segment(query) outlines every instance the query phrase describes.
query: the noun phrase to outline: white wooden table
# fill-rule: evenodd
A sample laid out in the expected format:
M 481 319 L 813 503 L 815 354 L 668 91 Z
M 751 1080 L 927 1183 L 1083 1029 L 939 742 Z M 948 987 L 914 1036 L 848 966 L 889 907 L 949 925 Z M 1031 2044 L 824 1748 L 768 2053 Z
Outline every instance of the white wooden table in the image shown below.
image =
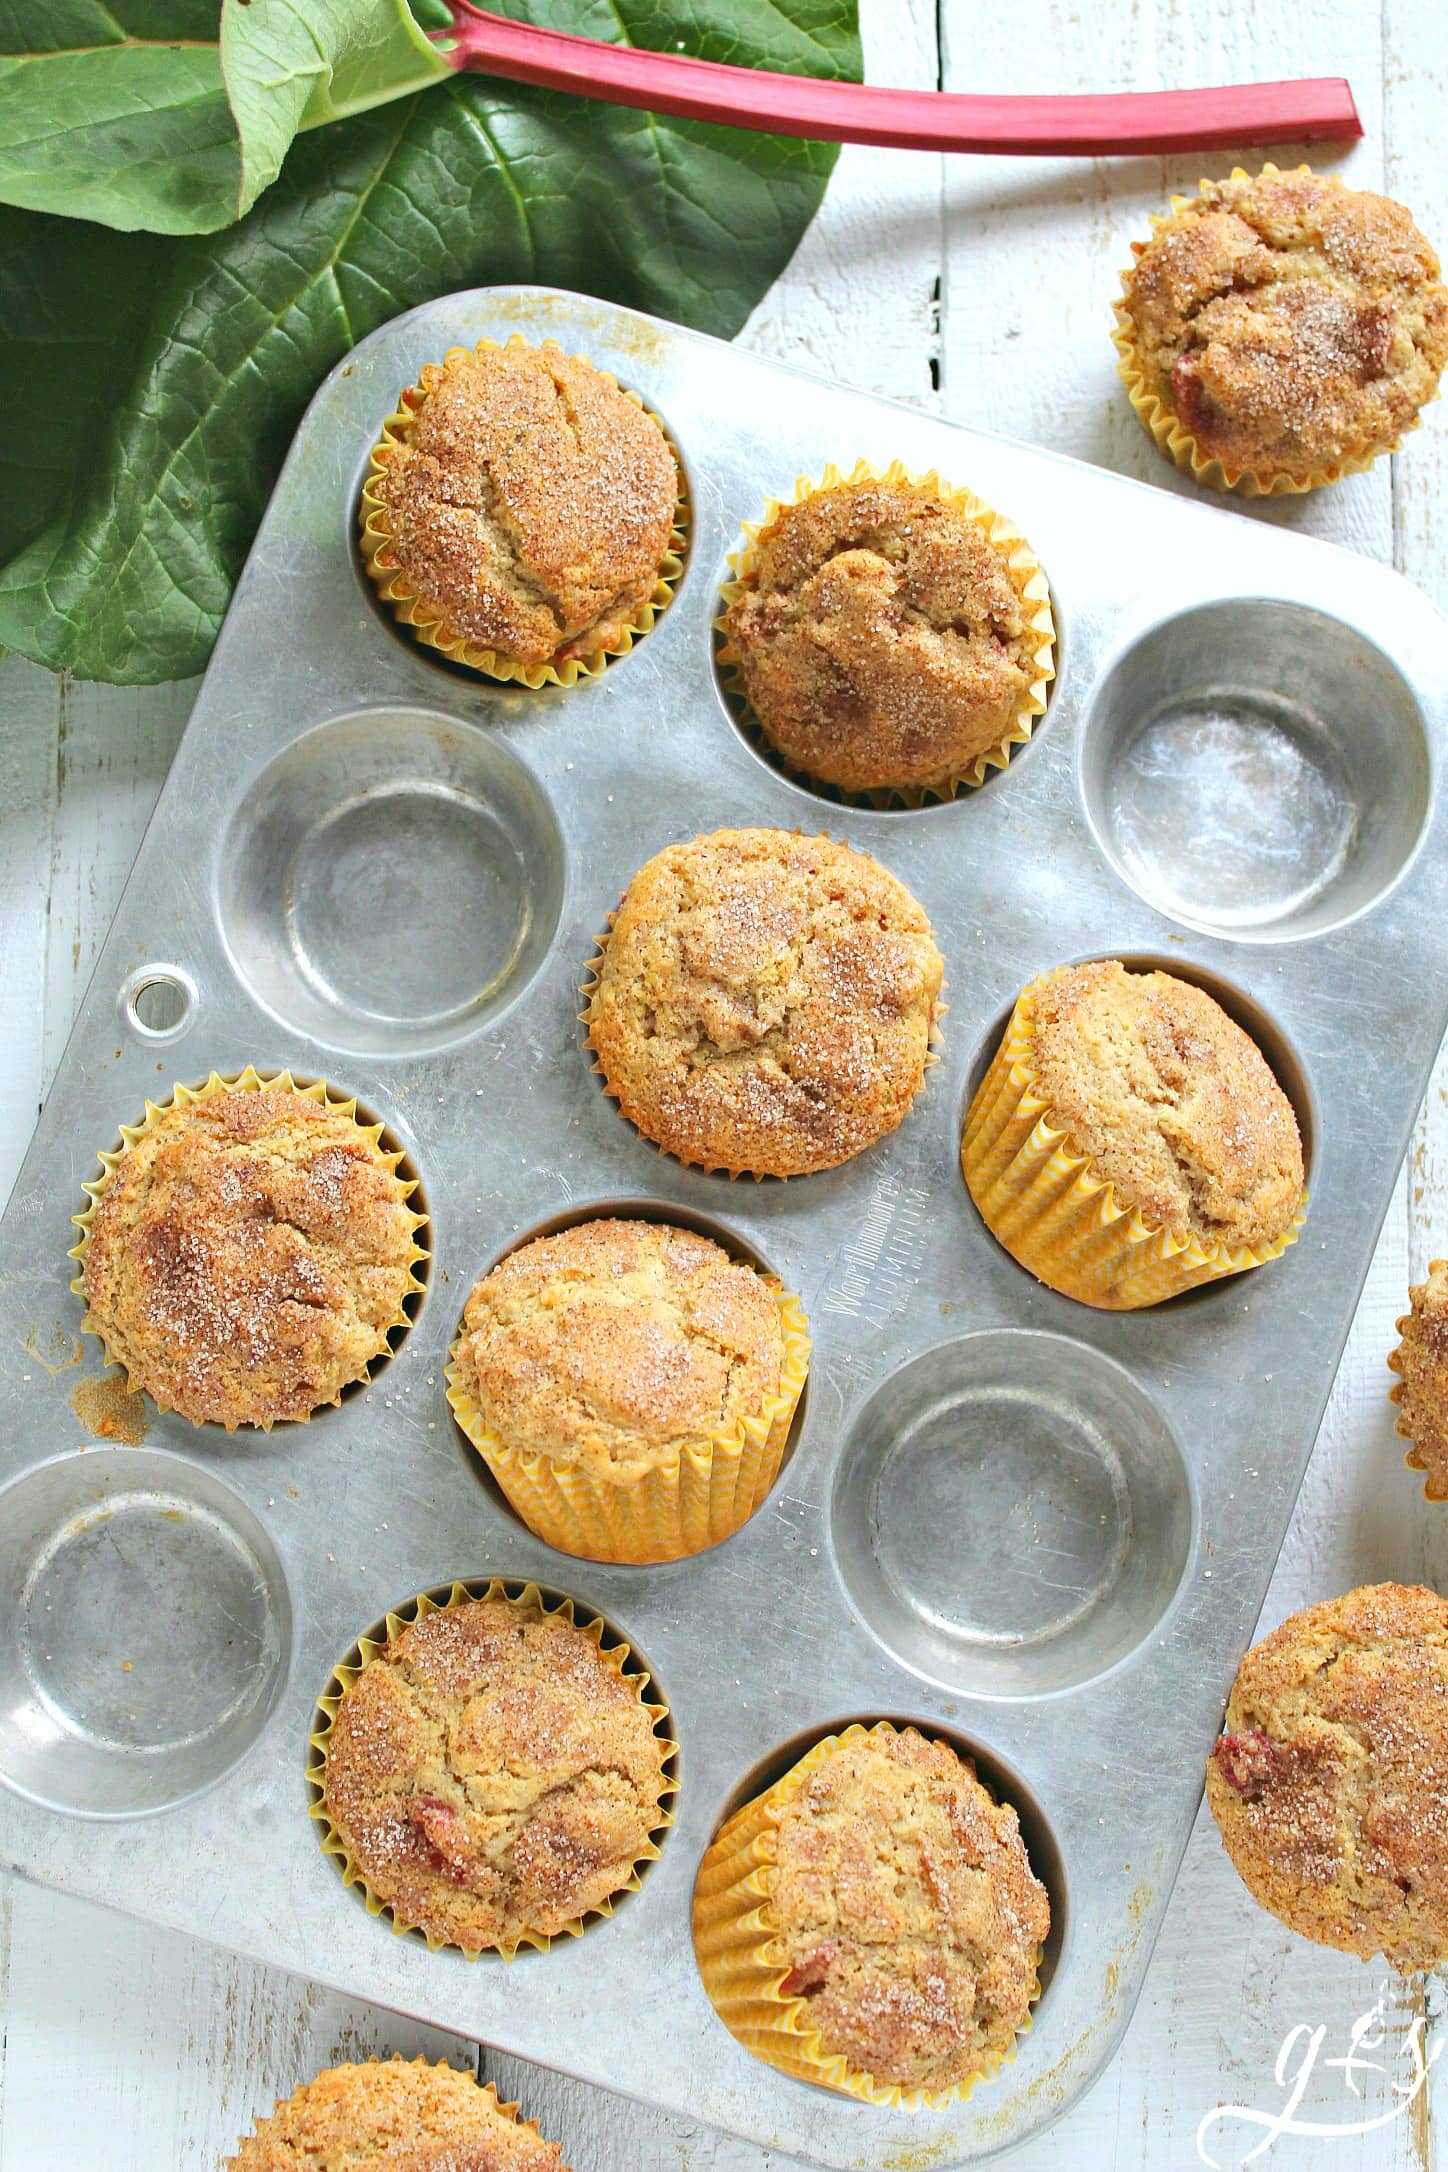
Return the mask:
M 0 1877 L 0 2172 L 208 2172 L 256 2113 L 324 2064 L 382 2049 L 470 2058 L 539 2116 L 579 2172 L 787 2172 L 781 2159 L 110 1914 Z M 842 157 L 823 216 L 744 336 L 752 345 L 807 367 L 1177 489 L 1117 389 L 1107 331 L 1117 266 L 1169 188 L 1194 185 L 1199 162 L 987 163 L 851 150 Z M 1150 87 L 1331 72 L 1349 76 L 1369 135 L 1343 166 L 1352 181 L 1400 194 L 1448 254 L 1448 13 L 1437 0 L 1289 0 L 1277 7 L 1211 9 L 1186 0 L 1019 0 L 1007 13 L 934 0 L 863 0 L 870 73 L 875 80 L 978 89 Z M 1247 1900 L 1202 1814 L 1123 2051 L 1054 2134 L 1008 2160 L 1028 2172 L 1063 2164 L 1167 2172 L 1197 2162 L 1198 2121 L 1220 2101 L 1276 2112 L 1289 2092 L 1272 2078 L 1282 2039 L 1299 2023 L 1326 2030 L 1298 2117 L 1353 2125 L 1394 2112 L 1387 2075 L 1328 2068 L 1348 2050 L 1352 2022 L 1385 1992 L 1386 2061 L 1410 2048 L 1415 2016 L 1448 2008 L 1442 1985 L 1406 1992 L 1377 1970 L 1292 1939 Z M 190 705 L 191 685 L 123 691 L 62 683 L 12 657 L 0 664 L 0 1195 L 7 1191 Z M 1384 1363 L 1407 1286 L 1448 1243 L 1448 1057 L 1443 1058 L 1423 1113 L 1264 1615 L 1264 1628 L 1305 1602 L 1384 1577 L 1448 1586 L 1448 1510 L 1425 1505 L 1392 1430 Z M 1434 410 L 1399 458 L 1336 490 L 1242 514 L 1302 528 L 1391 561 L 1448 606 L 1448 406 Z M 1433 2088 L 1373 2132 L 1276 2139 L 1265 2158 L 1277 2172 L 1448 2171 L 1448 2057 Z M 1239 2121 L 1207 2138 L 1218 2162 L 1235 2165 L 1264 2135 Z M 1299 2034 L 1287 2081 L 1308 2045 Z

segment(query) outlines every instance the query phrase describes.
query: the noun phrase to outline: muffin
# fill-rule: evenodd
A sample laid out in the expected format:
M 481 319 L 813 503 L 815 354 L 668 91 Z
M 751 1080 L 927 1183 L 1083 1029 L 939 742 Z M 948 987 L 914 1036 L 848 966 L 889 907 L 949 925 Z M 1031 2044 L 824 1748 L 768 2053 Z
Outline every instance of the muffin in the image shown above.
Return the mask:
M 1133 1309 L 1276 1257 L 1294 1241 L 1305 1206 L 1303 1147 L 1293 1107 L 1256 1044 L 1203 989 L 1162 971 L 1134 972 L 1112 959 L 1057 969 L 1034 982 L 1018 999 L 1006 1035 L 970 1107 L 961 1148 L 965 1181 L 989 1229 L 1021 1264 L 1061 1294 L 1107 1309 Z
M 230 1083 L 213 1074 L 198 1091 L 178 1085 L 169 1104 L 148 1107 L 142 1125 L 122 1128 L 122 1149 L 100 1156 L 104 1174 L 87 1189 L 93 1204 L 81 1217 L 77 1289 L 85 1299 L 84 1329 L 100 1336 L 109 1358 L 124 1368 L 129 1386 L 197 1423 L 269 1428 L 339 1402 L 344 1386 L 363 1378 L 405 1320 L 404 1301 L 416 1289 L 422 1218 L 408 1203 L 415 1185 L 397 1173 L 402 1155 L 382 1145 L 382 1126 L 359 1123 L 353 1101 L 332 1101 L 321 1083 L 299 1088 L 286 1073 L 265 1081 L 250 1070 Z
M 1398 1409 L 1396 1431 L 1414 1444 L 1405 1459 L 1408 1466 L 1425 1473 L 1424 1496 L 1433 1502 L 1448 1499 L 1448 1260 L 1431 1261 L 1427 1281 L 1410 1289 L 1410 1312 L 1395 1323 L 1402 1339 L 1387 1363 L 1401 1378 L 1390 1394 Z
M 1051 1921 L 1047 1893 L 1031 1870 L 1014 1809 L 991 1799 L 969 1761 L 944 1743 L 882 1723 L 868 1729 L 855 1725 L 815 1746 L 782 1780 L 727 1821 L 702 1859 L 694 1900 L 694 1943 L 704 1985 L 728 2027 L 757 2057 L 787 2072 L 881 2103 L 937 2102 L 962 2095 L 1011 2056 L 1039 1991 L 1038 1964 Z
M 1270 164 L 1256 177 L 1236 169 L 1226 181 L 1201 183 L 1198 199 L 1174 198 L 1124 276 L 1115 337 L 1131 402 L 1160 449 L 1201 482 L 1251 495 L 1303 491 L 1367 467 L 1378 454 L 1392 449 L 1435 393 L 1448 353 L 1448 292 L 1439 281 L 1439 260 L 1403 205 L 1302 168 L 1285 173 Z
M 363 2167 L 385 2165 L 389 2172 L 568 2172 L 558 2145 L 543 2140 L 533 2122 L 519 2122 L 515 2105 L 500 2105 L 493 2088 L 481 2086 L 470 2073 L 419 2058 L 409 2063 L 396 2058 L 330 2068 L 277 2104 L 273 2114 L 262 2118 L 226 2163 L 226 2172 L 362 2172 Z
M 1289 1928 L 1317 1942 L 1366 1958 L 1381 1954 L 1403 1973 L 1448 1961 L 1448 1602 L 1430 1589 L 1387 1584 L 1365 1587 L 1295 1614 L 1245 1656 L 1234 1683 L 1223 1732 L 1208 1761 L 1206 1795 L 1228 1854 L 1255 1899 Z
M 536 347 L 515 338 L 502 347 L 486 341 L 425 366 L 376 446 L 361 508 L 363 549 L 369 573 L 406 623 L 449 657 L 496 677 L 565 684 L 627 648 L 667 599 L 677 572 L 682 475 L 659 421 L 607 374 L 549 342 Z
M 919 802 L 925 795 L 949 796 L 963 779 L 981 782 L 989 765 L 1003 766 L 1045 707 L 1055 636 L 1048 591 L 1038 563 L 1014 527 L 972 495 L 930 476 L 916 479 L 897 465 L 882 476 L 862 466 L 846 481 L 831 468 L 821 486 L 803 485 L 796 503 L 773 506 L 739 561 L 724 617 L 721 663 L 739 677 L 753 722 L 788 767 L 846 793 Z
M 729 1172 L 786 1177 L 836 1167 L 896 1128 L 923 1084 L 944 972 L 925 913 L 904 885 L 870 857 L 823 837 L 760 828 L 721 831 L 664 849 L 634 877 L 601 947 L 586 1010 L 588 1041 L 608 1092 L 643 1136 L 684 1162 Z
M 496 1583 L 476 1598 L 460 1585 L 441 1606 L 423 1596 L 412 1619 L 389 1614 L 383 1641 L 361 1640 L 361 1663 L 336 1669 L 340 1690 L 321 1700 L 326 1721 L 314 1736 L 314 1812 L 348 1883 L 360 1883 L 373 1911 L 390 1910 L 396 1928 L 421 1930 L 431 1944 L 512 1955 L 522 1943 L 542 1947 L 638 1884 L 639 1867 L 659 1852 L 650 1835 L 671 1820 L 663 1803 L 673 1784 L 664 1771 L 674 1745 L 655 1731 L 665 1709 L 644 1697 L 648 1676 L 625 1671 L 628 1646 L 603 1647 L 600 1623 L 576 1624 L 570 1608 L 548 1612 L 535 1585 L 515 1599 Z
M 716 1241 L 682 1228 L 608 1217 L 576 1225 L 519 1247 L 478 1282 L 469 1297 L 448 1372 L 448 1398 L 461 1427 L 530 1529 L 563 1552 L 612 1562 L 647 1563 L 679 1558 L 720 1541 L 745 1522 L 773 1486 L 804 1381 L 809 1347 L 802 1313 L 777 1280 L 734 1258 Z

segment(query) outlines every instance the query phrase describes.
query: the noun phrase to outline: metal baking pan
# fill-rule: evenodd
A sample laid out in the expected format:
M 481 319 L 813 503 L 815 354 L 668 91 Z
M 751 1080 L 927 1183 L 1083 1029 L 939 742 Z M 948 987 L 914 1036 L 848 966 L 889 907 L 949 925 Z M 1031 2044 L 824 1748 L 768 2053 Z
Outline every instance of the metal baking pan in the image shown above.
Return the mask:
M 4 1221 L 0 1352 L 0 1854 L 22 1871 L 833 2168 L 975 2159 L 1039 2131 L 1099 2073 L 1124 2030 L 1188 1832 L 1227 1684 L 1259 1610 L 1446 1016 L 1448 848 L 1436 792 L 1448 682 L 1440 619 L 1396 574 L 1323 544 L 848 391 L 595 300 L 519 287 L 457 295 L 410 312 L 366 340 L 322 387 L 296 437 Z M 303 1777 L 315 1699 L 357 1634 L 421 1589 L 492 1573 L 570 1593 L 635 1643 L 671 1703 L 679 1739 L 677 1821 L 636 1895 L 549 1954 L 471 1964 L 371 1919 L 320 1850 Z M 882 1715 L 950 1733 L 1017 1807 L 1056 1914 L 1035 2024 L 1002 2074 L 948 2110 L 884 2112 L 773 2074 L 728 2037 L 695 1977 L 688 1914 L 696 1861 L 724 1811 L 837 1722 Z M 83 1178 L 148 1095 L 251 1063 L 335 1081 L 391 1127 L 416 1164 L 431 1218 L 432 1273 L 410 1331 L 369 1385 L 305 1426 L 231 1435 L 150 1413 L 143 1447 L 95 1438 L 99 1348 L 80 1349 L 68 1251 Z M 575 1014 L 595 935 L 637 866 L 673 838 L 749 822 L 825 829 L 880 857 L 924 902 L 948 964 L 944 1059 L 897 1134 L 832 1174 L 756 1185 L 680 1168 L 624 1124 L 588 1067 Z M 473 1278 L 525 1232 L 623 1200 L 721 1228 L 801 1293 L 815 1338 L 811 1385 L 776 1494 L 743 1531 L 711 1553 L 654 1570 L 596 1566 L 555 1555 L 516 1521 L 448 1421 L 443 1360 Z M 860 458 L 942 470 L 1015 518 L 1046 566 L 1058 614 L 1060 675 L 1046 717 L 1006 771 L 948 805 L 890 813 L 831 804 L 783 776 L 743 736 L 715 676 L 710 620 L 740 524 L 801 475 Z M 982 1227 L 958 1173 L 962 1114 L 1017 989 L 1047 966 L 1092 954 L 1158 961 L 1201 980 L 1255 1030 L 1296 1102 L 1309 1144 L 1311 1207 L 1302 1238 L 1280 1262 L 1144 1313 L 1107 1316 L 1037 1287 Z M 353 540 L 366 453 L 401 387 L 452 344 L 518 331 L 592 356 L 661 413 L 686 463 L 694 524 L 684 581 L 656 628 L 593 684 L 539 694 L 493 686 L 435 662 L 373 604 Z

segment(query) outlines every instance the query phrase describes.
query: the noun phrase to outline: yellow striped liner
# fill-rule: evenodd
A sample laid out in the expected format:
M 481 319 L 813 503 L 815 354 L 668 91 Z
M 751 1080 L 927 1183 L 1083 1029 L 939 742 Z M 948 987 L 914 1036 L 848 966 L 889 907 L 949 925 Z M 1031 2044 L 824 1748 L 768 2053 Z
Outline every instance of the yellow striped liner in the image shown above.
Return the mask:
M 1219 456 L 1206 454 L 1155 385 L 1156 374 L 1142 354 L 1125 292 L 1113 304 L 1116 322 L 1112 337 L 1118 352 L 1118 369 L 1134 411 L 1161 453 L 1200 485 L 1250 498 L 1304 494 L 1370 468 L 1377 457 L 1395 452 L 1407 431 L 1419 426 L 1416 415 L 1389 445 L 1344 454 L 1331 463 L 1296 472 L 1274 468 L 1259 470 L 1226 463 Z M 1189 197 L 1172 195 L 1168 212 L 1151 215 L 1152 238 L 1191 202 Z M 1233 181 L 1253 179 L 1243 167 L 1234 167 L 1230 177 Z M 1133 255 L 1139 259 L 1149 245 L 1149 240 L 1132 242 Z M 1274 176 L 1283 171 L 1269 161 L 1260 169 L 1262 175 Z M 1207 178 L 1199 182 L 1199 193 L 1207 194 L 1217 183 Z M 1345 188 L 1340 176 L 1320 176 L 1335 188 Z M 1292 171 L 1303 175 L 1314 170 L 1305 162 Z
M 70 1290 L 85 1300 L 85 1256 L 96 1207 L 115 1171 L 128 1152 L 174 1108 L 194 1107 L 218 1093 L 272 1091 L 295 1093 L 356 1120 L 357 1100 L 335 1093 L 323 1079 L 299 1084 L 289 1071 L 262 1075 L 250 1064 L 240 1074 L 222 1075 L 213 1071 L 199 1088 L 177 1082 L 167 1100 L 158 1104 L 146 1099 L 143 1119 L 136 1125 L 120 1125 L 121 1147 L 98 1152 L 102 1175 L 82 1185 L 90 1204 L 70 1219 L 82 1234 L 67 1256 L 79 1263 Z M 389 1354 L 390 1337 L 411 1325 L 404 1305 L 424 1287 L 416 1268 L 430 1257 L 427 1245 L 417 1242 L 417 1232 L 427 1230 L 427 1216 L 410 1209 L 413 1239 L 406 1286 L 398 1312 L 383 1332 L 376 1352 L 355 1378 L 359 1381 L 369 1378 L 372 1366 Z M 108 1360 L 125 1374 L 129 1391 L 144 1393 L 162 1412 L 174 1408 L 126 1366 L 124 1359 L 110 1349 L 104 1327 L 87 1305 L 81 1322 L 83 1331 L 95 1334 L 105 1347 Z M 384 1124 L 376 1122 L 356 1127 L 393 1174 L 405 1157 L 402 1149 L 383 1149 Z M 298 1419 L 268 1420 L 255 1429 L 268 1433 L 274 1423 L 306 1423 L 312 1412 Z M 402 1178 L 403 1198 L 409 1200 L 417 1188 L 417 1180 Z M 341 1401 L 341 1388 L 335 1396 L 315 1408 L 336 1407 Z M 234 1432 L 238 1426 L 231 1422 L 224 1430 Z M 210 1421 L 188 1420 L 197 1425 Z
M 675 519 L 651 597 L 612 643 L 593 657 L 527 666 L 469 639 L 449 623 L 442 608 L 422 597 L 395 560 L 386 504 L 379 487 L 398 448 L 409 442 L 418 409 L 427 398 L 427 389 L 417 382 L 403 390 L 397 408 L 384 421 L 378 441 L 372 449 L 359 509 L 361 555 L 368 575 L 396 616 L 419 640 L 453 662 L 488 677 L 537 690 L 545 686 L 571 687 L 580 680 L 601 676 L 609 661 L 626 654 L 669 604 L 682 573 L 689 540 L 690 508 L 681 460 L 662 420 L 630 389 L 618 387 L 658 425 L 674 457 L 681 487 Z M 442 369 L 477 352 L 500 351 L 502 343 L 482 338 L 473 348 L 453 347 L 444 354 Z M 508 347 L 529 345 L 518 333 L 505 342 Z M 617 386 L 613 373 L 599 369 L 598 374 Z
M 888 1721 L 868 1727 L 855 1723 L 815 1744 L 780 1780 L 728 1818 L 702 1858 L 694 1891 L 692 1924 L 696 1960 L 706 1992 L 731 2034 L 755 2056 L 780 2071 L 883 2107 L 912 2109 L 958 2103 L 1015 2056 L 1014 2046 L 1000 2059 L 946 2091 L 927 2091 L 880 2083 L 825 2048 L 809 2021 L 809 1999 L 782 1991 L 790 1963 L 780 1944 L 772 1897 L 780 1815 L 823 1760 L 839 1745 L 899 1733 Z M 1041 1992 L 1038 1975 L 1029 1991 L 1032 2004 Z M 1031 2026 L 1028 2014 L 1021 2033 Z
M 721 610 L 715 619 L 716 663 L 739 720 L 788 772 L 842 802 L 877 809 L 899 806 L 915 808 L 932 801 L 950 801 L 964 788 L 981 785 L 992 768 L 1005 768 L 1015 748 L 1029 742 L 1037 719 L 1046 710 L 1050 684 L 1055 676 L 1055 625 L 1046 573 L 1018 528 L 973 492 L 945 481 L 934 469 L 920 476 L 896 460 L 883 469 L 861 459 L 847 475 L 833 463 L 826 466 L 819 481 L 797 477 L 793 500 L 768 499 L 761 519 L 743 524 L 743 541 L 728 560 L 732 577 L 720 587 Z M 899 786 L 851 793 L 788 761 L 750 705 L 738 656 L 730 644 L 726 613 L 733 603 L 756 583 L 758 538 L 790 503 L 801 503 L 817 491 L 873 481 L 890 486 L 907 485 L 932 492 L 939 500 L 958 508 L 980 527 L 992 545 L 1009 552 L 1008 571 L 1021 599 L 1034 607 L 1028 625 L 1036 637 L 1033 681 L 1006 735 L 963 772 L 955 773 L 933 786 Z
M 687 1557 L 717 1544 L 743 1526 L 766 1498 L 778 1475 L 790 1429 L 806 1381 L 811 1343 L 802 1306 L 772 1275 L 767 1278 L 778 1307 L 785 1342 L 780 1384 L 758 1413 L 742 1419 L 729 1431 L 686 1444 L 672 1460 L 628 1473 L 560 1465 L 548 1456 L 519 1454 L 485 1423 L 475 1400 L 462 1386 L 456 1352 L 466 1330 L 460 1328 L 446 1370 L 447 1396 L 456 1421 L 531 1531 L 564 1554 L 608 1563 L 646 1566 Z
M 379 1633 L 364 1633 L 335 1669 L 317 1704 L 319 1719 L 309 1737 L 307 1772 L 309 1814 L 318 1826 L 321 1850 L 337 1864 L 344 1885 L 358 1889 L 369 1915 L 386 1919 L 394 1935 L 422 1937 L 431 1953 L 458 1952 L 473 1962 L 487 1950 L 510 1962 L 521 1949 L 546 1952 L 556 1936 L 578 1937 L 591 1922 L 611 1915 L 619 1893 L 639 1891 L 643 1870 L 661 1854 L 657 1839 L 651 1837 L 616 1894 L 551 1935 L 531 1931 L 491 1948 L 463 1948 L 403 1919 L 374 1888 L 350 1854 L 328 1811 L 325 1792 L 330 1732 L 344 1695 L 368 1665 L 380 1657 L 389 1641 L 411 1623 L 440 1610 L 476 1601 L 502 1600 L 522 1610 L 561 1617 L 593 1641 L 605 1663 L 630 1686 L 652 1718 L 660 1749 L 661 1775 L 656 1835 L 674 1824 L 670 1800 L 679 1785 L 667 1769 L 679 1749 L 671 1734 L 660 1732 L 671 1716 L 661 1697 L 648 1695 L 653 1677 L 641 1667 L 628 1668 L 633 1648 L 621 1638 L 605 1645 L 604 1635 L 617 1636 L 611 1625 L 565 1598 L 550 1601 L 535 1582 L 492 1578 L 454 1581 L 439 1599 L 427 1591 L 386 1614 Z
M 960 1153 L 966 1185 L 992 1234 L 1023 1266 L 1059 1293 L 1102 1309 L 1127 1310 L 1155 1304 L 1205 1282 L 1246 1271 L 1277 1257 L 1295 1242 L 1306 1215 L 1306 1193 L 1289 1230 L 1273 1243 L 1253 1247 L 1211 1244 L 1149 1224 L 1136 1209 L 1123 1205 L 1087 1156 L 1075 1152 L 1065 1127 L 1058 1125 L 1033 1069 L 1035 992 L 1050 975 L 1031 984 L 1017 1000 L 1006 1033 L 970 1106 Z

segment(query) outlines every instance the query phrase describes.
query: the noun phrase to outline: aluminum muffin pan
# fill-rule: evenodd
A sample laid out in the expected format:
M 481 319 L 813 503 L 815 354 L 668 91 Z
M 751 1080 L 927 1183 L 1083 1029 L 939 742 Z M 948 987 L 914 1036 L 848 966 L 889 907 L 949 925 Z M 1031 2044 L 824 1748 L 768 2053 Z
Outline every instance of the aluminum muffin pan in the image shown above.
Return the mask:
M 1326 545 L 834 387 L 610 304 L 516 287 L 463 294 L 416 309 L 367 339 L 317 393 L 280 480 L 5 1218 L 0 1320 L 0 1854 L 23 1871 L 827 2166 L 936 2165 L 981 2157 L 1039 2131 L 1098 2074 L 1124 2030 L 1192 1819 L 1228 1682 L 1257 1616 L 1448 1011 L 1448 842 L 1436 803 L 1448 682 L 1442 621 L 1395 573 Z M 423 1589 L 492 1574 L 571 1594 L 633 1643 L 671 1705 L 679 1741 L 677 1819 L 636 1895 L 549 1954 L 470 1964 L 372 1918 L 320 1850 L 304 1779 L 315 1700 L 358 1633 Z M 827 1728 L 874 1716 L 913 1721 L 959 1740 L 1018 1809 L 1055 1916 L 1034 2025 L 1001 2075 L 946 2110 L 885 2112 L 774 2074 L 728 2036 L 696 1978 L 688 1925 L 695 1865 L 722 1815 Z M 929 910 L 948 968 L 943 1059 L 898 1133 L 832 1174 L 754 1184 L 686 1170 L 634 1134 L 590 1072 L 576 1015 L 596 932 L 635 870 L 670 839 L 750 822 L 825 829 L 880 857 Z M 431 1223 L 432 1269 L 410 1330 L 371 1381 L 304 1426 L 230 1435 L 106 1399 L 66 1257 L 84 1178 L 147 1096 L 249 1063 L 330 1079 L 387 1124 L 414 1160 Z M 713 1552 L 658 1569 L 604 1567 L 556 1555 L 517 1522 L 449 1421 L 443 1361 L 473 1278 L 527 1232 L 621 1202 L 717 1229 L 800 1292 L 815 1336 L 812 1377 L 779 1485 L 748 1527 Z M 962 1115 L 1019 987 L 1050 965 L 1095 954 L 1158 962 L 1200 980 L 1257 1033 L 1297 1105 L 1310 1151 L 1311 1208 L 1301 1240 L 1277 1263 L 1144 1313 L 1105 1315 L 1036 1286 L 982 1227 L 958 1171 Z M 860 458 L 942 470 L 1016 519 L 1047 569 L 1059 619 L 1059 679 L 1033 741 L 984 787 L 916 812 L 845 808 L 783 776 L 741 732 L 716 677 L 710 626 L 740 524 L 801 476 Z M 658 409 L 686 462 L 694 522 L 684 580 L 658 626 L 592 684 L 538 693 L 495 686 L 432 661 L 373 601 L 355 550 L 356 505 L 370 445 L 399 388 L 453 344 L 520 331 L 592 356 Z

